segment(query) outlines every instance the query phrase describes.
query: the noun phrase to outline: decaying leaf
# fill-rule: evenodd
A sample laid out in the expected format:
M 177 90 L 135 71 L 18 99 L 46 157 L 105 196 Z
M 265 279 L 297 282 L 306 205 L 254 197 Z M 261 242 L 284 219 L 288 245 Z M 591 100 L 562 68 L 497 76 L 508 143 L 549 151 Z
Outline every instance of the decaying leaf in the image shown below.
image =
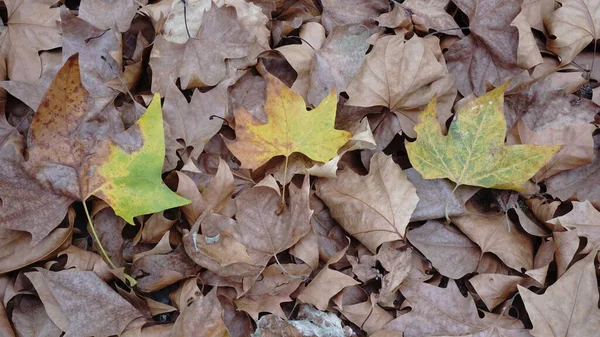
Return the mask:
M 506 126 L 502 111 L 503 103 L 503 96 L 507 83 L 468 104 L 457 113 L 458 117 L 451 125 L 447 136 L 443 136 L 436 120 L 436 104 L 433 100 L 420 116 L 419 123 L 415 128 L 418 134 L 417 141 L 405 144 L 412 164 L 425 179 L 448 178 L 458 185 L 470 185 L 492 188 L 522 190 L 525 182 L 561 148 L 556 146 L 515 145 L 504 146 Z

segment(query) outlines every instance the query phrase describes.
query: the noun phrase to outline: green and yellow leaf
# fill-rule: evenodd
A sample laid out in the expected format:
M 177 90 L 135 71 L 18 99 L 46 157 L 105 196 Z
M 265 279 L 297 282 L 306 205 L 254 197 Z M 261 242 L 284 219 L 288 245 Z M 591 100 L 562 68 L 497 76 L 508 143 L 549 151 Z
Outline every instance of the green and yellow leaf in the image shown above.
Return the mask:
M 178 195 L 169 189 L 162 181 L 161 174 L 165 151 L 164 134 L 162 112 L 160 102 L 160 96 L 156 94 L 145 113 L 132 128 L 136 128 L 142 138 L 143 144 L 138 150 L 128 153 L 113 142 L 107 143 L 106 160 L 96 171 L 97 181 L 101 182 L 100 186 L 92 193 L 106 201 L 116 213 L 132 225 L 134 216 L 153 213 L 167 209 L 189 204 L 190 201 Z
M 523 184 L 535 174 L 561 148 L 557 146 L 515 145 L 509 147 L 504 144 L 506 126 L 503 110 L 503 97 L 507 84 L 505 84 L 471 102 L 457 113 L 457 119 L 452 122 L 447 136 L 442 135 L 440 127 L 436 119 L 436 103 L 434 99 L 421 114 L 415 129 L 417 133 L 417 141 L 405 144 L 412 165 L 425 179 L 447 178 L 459 185 L 469 185 L 501 189 L 522 190 Z

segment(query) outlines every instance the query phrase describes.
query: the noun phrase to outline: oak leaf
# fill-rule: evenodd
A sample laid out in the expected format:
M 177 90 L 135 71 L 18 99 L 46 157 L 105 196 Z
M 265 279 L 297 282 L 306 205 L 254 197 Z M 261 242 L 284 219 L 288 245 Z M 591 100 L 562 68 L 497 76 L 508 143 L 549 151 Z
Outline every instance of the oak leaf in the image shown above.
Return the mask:
M 405 145 L 413 167 L 426 179 L 448 178 L 458 185 L 469 185 L 500 189 L 523 190 L 523 184 L 537 172 L 561 147 L 554 146 L 516 145 L 504 146 L 506 126 L 502 110 L 504 92 L 508 83 L 471 102 L 458 111 L 456 120 L 451 124 L 447 136 L 443 136 L 436 118 L 436 104 L 434 99 L 420 116 L 419 122 L 415 128 L 418 136 L 416 141 Z
M 337 99 L 334 90 L 313 110 L 307 112 L 303 98 L 294 92 L 273 76 L 267 75 L 267 96 L 265 106 L 265 111 L 268 118 L 267 124 L 263 124 L 241 106 L 235 111 L 236 129 L 236 141 L 225 141 L 229 149 L 242 163 L 242 168 L 256 169 L 275 156 L 282 155 L 288 157 L 295 152 L 303 153 L 311 159 L 316 161 L 325 162 L 334 157 L 341 146 L 345 144 L 351 136 L 350 132 L 334 129 L 335 115 Z

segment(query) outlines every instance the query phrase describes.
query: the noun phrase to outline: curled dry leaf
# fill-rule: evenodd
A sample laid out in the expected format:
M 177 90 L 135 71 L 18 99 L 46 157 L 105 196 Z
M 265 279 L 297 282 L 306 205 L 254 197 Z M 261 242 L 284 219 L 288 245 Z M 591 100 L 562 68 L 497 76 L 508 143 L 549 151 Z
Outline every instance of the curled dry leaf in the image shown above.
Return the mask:
M 473 287 L 481 299 L 485 304 L 489 310 L 492 310 L 510 297 L 517 291 L 517 285 L 523 282 L 523 278 L 519 276 L 514 276 L 498 274 L 479 274 L 469 279 L 469 282 Z
M 384 0 L 363 1 L 361 0 L 323 0 L 322 2 L 323 10 L 322 23 L 329 33 L 337 26 L 351 24 L 363 25 L 367 27 L 375 27 L 375 19 L 381 14 L 389 11 L 389 3 Z
M 52 321 L 46 312 L 43 303 L 38 299 L 32 296 L 23 296 L 17 303 L 12 313 L 12 321 L 15 330 L 19 336 L 60 336 L 62 332 Z M 6 334 L 7 337 L 14 337 L 15 335 Z
M 385 242 L 403 239 L 411 215 L 419 200 L 414 187 L 400 168 L 391 158 L 382 153 L 378 153 L 371 158 L 370 172 L 365 176 L 360 176 L 350 169 L 346 169 L 339 174 L 337 178 L 320 180 L 316 182 L 317 194 L 329 207 L 333 218 L 337 220 L 346 231 L 366 246 L 372 253 L 376 253 L 378 247 Z
M 547 222 L 555 225 L 559 225 L 569 230 L 576 230 L 577 234 L 580 236 L 586 237 L 595 248 L 600 248 L 600 212 L 594 208 L 592 204 L 587 200 L 581 202 L 573 202 L 573 209 L 568 213 L 564 215 L 547 221 Z

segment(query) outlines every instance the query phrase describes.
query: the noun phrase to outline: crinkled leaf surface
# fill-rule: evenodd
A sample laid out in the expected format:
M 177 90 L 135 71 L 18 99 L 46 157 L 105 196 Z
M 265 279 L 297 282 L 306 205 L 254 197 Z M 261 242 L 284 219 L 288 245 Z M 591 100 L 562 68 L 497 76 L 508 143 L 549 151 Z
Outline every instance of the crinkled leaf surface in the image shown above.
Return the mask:
M 106 201 L 115 211 L 115 213 L 133 225 L 133 217 L 156 212 L 190 203 L 190 201 L 178 195 L 169 189 L 162 181 L 161 174 L 165 150 L 162 112 L 160 104 L 160 97 L 157 93 L 145 113 L 129 131 L 138 131 L 142 138 L 143 144 L 140 148 L 132 151 L 125 150 L 113 143 L 108 144 L 98 156 L 101 164 L 96 173 L 96 181 L 100 186 L 92 193 Z
M 506 126 L 503 111 L 503 96 L 507 83 L 468 104 L 457 113 L 458 117 L 451 125 L 447 136 L 442 135 L 436 119 L 436 107 L 435 100 L 430 103 L 425 111 L 420 115 L 419 122 L 415 128 L 418 136 L 416 141 L 405 145 L 412 164 L 425 179 L 448 178 L 458 185 L 470 185 L 491 188 L 521 190 L 523 184 L 539 170 L 561 148 L 557 146 L 520 145 L 504 146 Z
M 242 168 L 256 169 L 275 156 L 282 155 L 288 157 L 295 152 L 303 153 L 315 161 L 326 162 L 335 156 L 339 148 L 346 143 L 351 136 L 349 132 L 335 129 L 334 125 L 337 99 L 333 90 L 314 110 L 307 111 L 303 98 L 294 92 L 273 76 L 267 76 L 267 96 L 265 106 L 265 112 L 269 121 L 264 125 L 242 107 L 235 111 L 236 129 L 236 141 L 227 141 L 228 148 L 242 163 Z

